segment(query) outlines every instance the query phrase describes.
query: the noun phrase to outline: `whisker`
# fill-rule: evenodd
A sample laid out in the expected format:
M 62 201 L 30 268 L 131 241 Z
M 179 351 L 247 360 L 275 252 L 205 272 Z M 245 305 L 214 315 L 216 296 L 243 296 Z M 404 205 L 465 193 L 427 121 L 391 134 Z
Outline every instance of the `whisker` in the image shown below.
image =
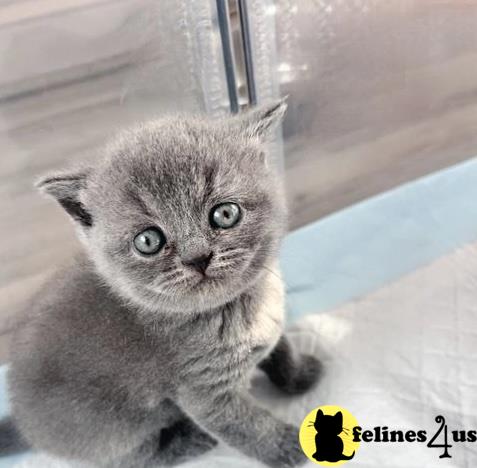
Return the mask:
M 224 252 L 219 252 L 217 256 L 220 258 L 228 256 L 234 256 L 241 255 L 247 252 L 248 250 L 249 249 L 241 248 L 235 248 L 235 249 L 223 251 Z
M 237 257 L 233 258 L 219 258 L 217 259 L 217 263 L 238 263 L 242 261 L 243 259 L 243 257 Z
M 183 278 L 184 276 L 183 272 L 179 271 L 178 271 L 173 274 L 170 274 L 164 277 L 161 277 L 157 279 L 160 281 L 152 283 L 154 284 L 152 285 L 156 287 L 167 285 L 166 284 L 177 279 Z
M 217 260 L 221 261 L 236 260 L 240 260 L 243 258 L 243 254 L 237 254 L 237 255 L 219 256 L 218 255 Z
M 189 278 L 185 277 L 184 277 L 179 280 L 175 282 L 169 282 L 163 285 L 162 288 L 162 292 L 175 292 L 175 289 L 179 286 L 185 284 L 183 283 L 187 283 Z
M 277 273 L 266 266 L 265 265 L 261 265 L 263 266 L 261 267 L 267 271 L 272 274 L 279 279 L 282 280 L 282 277 L 279 275 Z
M 174 265 L 172 266 L 171 266 L 162 270 L 162 273 L 168 273 L 172 271 L 176 271 L 177 269 L 178 268 Z
M 219 252 L 222 254 L 229 254 L 239 252 L 244 252 L 248 250 L 247 248 L 241 247 L 235 247 L 231 248 L 228 248 Z
M 218 264 L 214 264 L 213 269 L 217 269 L 232 268 L 236 266 L 237 266 L 237 262 L 227 262 L 229 263 Z

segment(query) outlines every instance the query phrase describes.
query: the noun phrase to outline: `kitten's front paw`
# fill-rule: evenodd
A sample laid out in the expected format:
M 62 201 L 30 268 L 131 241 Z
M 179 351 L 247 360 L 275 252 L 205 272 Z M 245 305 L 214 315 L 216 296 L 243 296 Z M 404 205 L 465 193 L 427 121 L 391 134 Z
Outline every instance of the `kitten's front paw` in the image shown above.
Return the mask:
M 321 376 L 323 367 L 320 361 L 312 355 L 301 354 L 300 356 L 300 360 L 295 373 L 281 388 L 285 392 L 291 395 L 303 394 L 312 388 L 317 382 Z
M 162 429 L 159 444 L 159 458 L 163 465 L 168 466 L 174 466 L 179 465 L 192 458 L 195 458 L 207 452 L 217 446 L 218 442 L 189 419 L 185 419 L 176 422 L 172 427 Z
M 300 446 L 299 441 L 298 430 L 296 427 L 287 424 L 283 426 L 278 437 L 277 438 L 273 453 L 267 454 L 264 460 L 267 465 L 274 468 L 291 468 L 303 465 L 307 460 Z
M 184 455 L 186 455 L 186 458 L 194 458 L 205 453 L 214 448 L 218 445 L 217 440 L 205 433 L 197 433 L 196 437 L 192 438 L 184 449 Z

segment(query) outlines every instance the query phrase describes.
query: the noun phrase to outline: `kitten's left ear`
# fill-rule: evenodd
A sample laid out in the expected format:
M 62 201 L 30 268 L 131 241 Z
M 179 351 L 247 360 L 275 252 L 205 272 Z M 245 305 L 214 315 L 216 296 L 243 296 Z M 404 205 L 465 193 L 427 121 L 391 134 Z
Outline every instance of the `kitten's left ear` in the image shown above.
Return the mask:
M 286 97 L 267 105 L 257 107 L 238 117 L 240 126 L 247 136 L 264 140 L 270 137 L 275 129 L 279 126 L 282 121 L 287 108 Z
M 339 411 L 335 414 L 334 418 L 337 419 L 340 424 L 342 424 L 343 418 L 342 412 L 340 411 Z
M 36 187 L 42 192 L 52 196 L 65 210 L 74 220 L 84 227 L 88 227 L 92 226 L 92 218 L 90 214 L 84 206 L 80 199 L 80 192 L 86 188 L 87 179 L 90 172 L 87 168 L 70 173 L 59 173 L 48 176 L 42 178 L 36 183 Z

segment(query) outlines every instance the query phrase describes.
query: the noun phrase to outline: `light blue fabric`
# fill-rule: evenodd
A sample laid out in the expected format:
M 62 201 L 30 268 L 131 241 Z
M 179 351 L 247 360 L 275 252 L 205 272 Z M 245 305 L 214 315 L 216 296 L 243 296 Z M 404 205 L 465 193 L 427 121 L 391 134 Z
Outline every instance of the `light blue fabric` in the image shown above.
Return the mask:
M 282 264 L 287 290 L 287 301 L 290 319 L 293 320 L 306 313 L 324 311 L 367 293 L 441 256 L 459 246 L 477 239 L 477 158 L 465 162 L 406 184 L 338 212 L 294 232 L 286 238 L 282 254 Z
M 293 320 L 306 313 L 324 311 L 371 291 L 441 256 L 460 245 L 477 240 L 477 158 L 404 185 L 341 211 L 289 234 L 284 243 L 281 259 L 287 290 L 287 302 L 290 319 Z M 9 413 L 5 387 L 6 367 L 0 368 L 0 408 L 1 416 Z M 21 456 L 0 459 L 0 468 L 11 467 Z

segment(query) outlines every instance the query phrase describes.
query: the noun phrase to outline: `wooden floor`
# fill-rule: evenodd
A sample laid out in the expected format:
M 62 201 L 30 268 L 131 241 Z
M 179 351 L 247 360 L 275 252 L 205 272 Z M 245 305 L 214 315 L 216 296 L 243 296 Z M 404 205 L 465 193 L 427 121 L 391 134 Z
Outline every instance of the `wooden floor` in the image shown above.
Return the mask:
M 283 94 L 289 94 L 290 110 L 284 127 L 285 147 L 285 174 L 293 229 L 370 196 L 477 154 L 477 7 L 463 1 L 420 2 L 416 0 L 397 16 L 393 9 L 373 11 L 370 26 L 343 14 L 344 20 L 328 19 L 329 44 L 324 39 L 319 47 L 313 39 L 318 32 L 312 18 L 321 15 L 316 2 L 301 2 L 294 24 L 277 22 L 277 34 L 287 38 L 277 42 L 281 60 L 278 69 Z M 95 160 L 96 150 L 116 129 L 171 109 L 201 109 L 195 77 L 187 73 L 187 63 L 178 54 L 187 52 L 188 43 L 169 39 L 178 30 L 163 31 L 156 41 L 137 33 L 138 16 L 150 4 L 145 1 L 68 0 L 63 12 L 52 11 L 50 16 L 31 9 L 34 2 L 23 0 L 24 10 L 16 11 L 11 2 L 0 4 L 0 203 L 0 359 L 5 359 L 11 329 L 32 293 L 53 270 L 78 247 L 67 218 L 56 205 L 40 197 L 31 187 L 36 176 L 79 160 Z M 393 31 L 394 42 L 384 39 L 388 30 Z M 289 2 L 277 1 L 278 14 Z M 57 10 L 59 4 L 50 0 L 43 3 Z M 302 72 L 289 77 L 290 66 Z M 447 34 L 435 35 L 435 24 Z M 290 30 L 299 35 L 290 44 Z M 400 27 L 408 36 L 400 40 Z M 354 34 L 348 42 L 350 27 Z

